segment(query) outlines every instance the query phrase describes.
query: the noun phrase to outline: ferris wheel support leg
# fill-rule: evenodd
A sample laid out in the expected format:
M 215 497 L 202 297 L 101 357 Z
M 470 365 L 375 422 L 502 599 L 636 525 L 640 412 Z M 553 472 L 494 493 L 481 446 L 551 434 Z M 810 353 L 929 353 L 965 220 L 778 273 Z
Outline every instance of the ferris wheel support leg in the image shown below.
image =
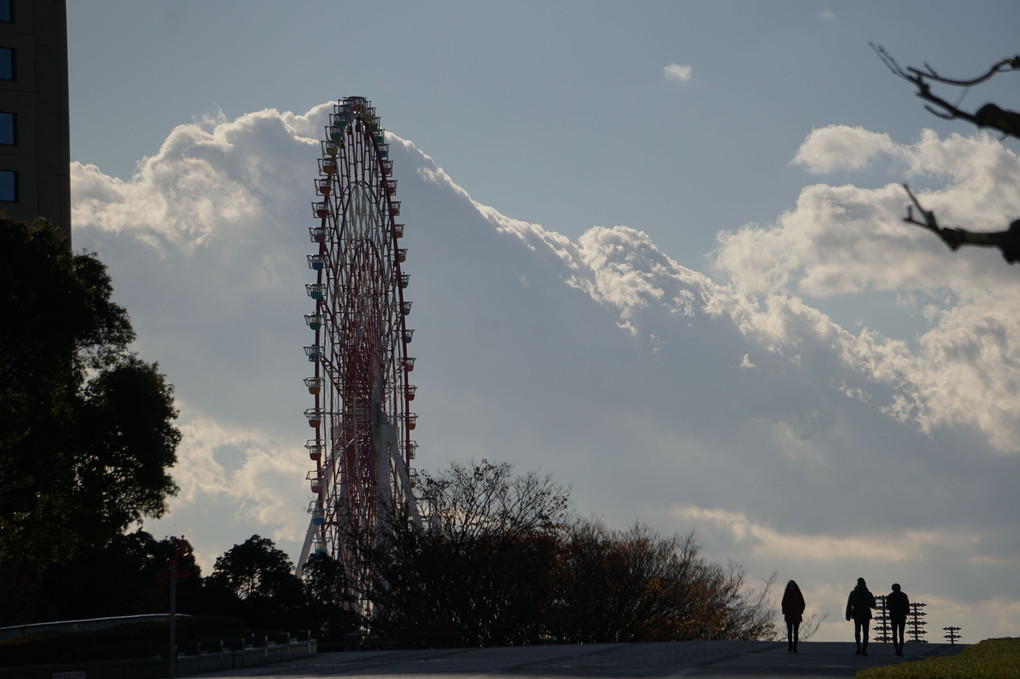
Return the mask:
M 398 499 L 403 499 L 409 511 L 409 519 L 417 526 L 421 527 L 421 520 L 418 510 L 416 501 L 411 490 L 410 481 L 407 466 L 398 451 L 396 428 L 393 424 L 385 424 L 380 426 L 380 434 L 378 446 L 376 452 L 379 495 L 378 499 L 380 511 L 380 516 L 385 516 L 385 510 L 389 510 Z M 397 484 L 404 494 L 404 498 L 395 498 L 390 495 L 390 485 L 388 481 L 388 473 L 391 466 L 401 482 Z M 381 530 L 381 524 L 377 530 Z
M 421 517 L 419 513 L 416 500 L 411 489 L 410 480 L 407 467 L 402 457 L 398 454 L 396 450 L 392 450 L 391 455 L 392 463 L 401 481 L 400 485 L 404 492 L 405 497 L 403 498 L 409 510 L 409 517 L 415 526 L 421 527 Z
M 299 579 L 302 575 L 304 566 L 309 556 L 314 537 L 314 534 L 317 528 L 310 518 L 309 524 L 303 544 L 300 553 L 295 570 L 295 574 Z
M 387 424 L 379 424 L 379 435 L 377 439 L 376 456 L 376 467 L 378 495 L 377 499 L 378 507 L 378 519 L 376 529 L 376 538 L 377 542 L 381 539 L 383 531 L 383 522 L 389 519 L 389 514 L 393 504 L 390 494 L 389 481 L 389 465 L 390 451 L 396 447 L 397 432 L 395 425 Z

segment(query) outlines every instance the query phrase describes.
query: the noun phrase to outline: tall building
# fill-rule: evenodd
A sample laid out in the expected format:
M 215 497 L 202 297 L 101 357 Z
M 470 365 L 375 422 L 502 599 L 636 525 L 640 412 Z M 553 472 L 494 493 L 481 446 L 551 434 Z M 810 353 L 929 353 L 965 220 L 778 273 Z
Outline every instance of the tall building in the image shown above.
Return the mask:
M 41 215 L 71 234 L 68 62 L 66 0 L 0 0 L 0 210 L 4 210 L 12 217 L 28 223 Z

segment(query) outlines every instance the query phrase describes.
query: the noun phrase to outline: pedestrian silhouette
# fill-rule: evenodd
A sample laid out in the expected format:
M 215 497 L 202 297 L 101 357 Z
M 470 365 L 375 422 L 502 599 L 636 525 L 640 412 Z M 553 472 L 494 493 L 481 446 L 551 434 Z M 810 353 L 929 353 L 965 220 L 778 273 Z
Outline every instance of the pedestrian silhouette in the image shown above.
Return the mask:
M 870 621 L 872 617 L 871 609 L 876 607 L 875 597 L 867 588 L 864 578 L 858 578 L 856 587 L 852 590 L 848 598 L 846 610 L 846 621 L 853 619 L 854 624 L 856 647 L 856 655 L 868 655 L 867 650 Z
M 891 623 L 893 644 L 897 656 L 903 656 L 904 635 L 906 620 L 910 610 L 910 605 L 908 597 L 899 584 L 895 583 L 891 586 L 892 592 L 886 596 L 886 605 Z
M 805 602 L 798 585 L 794 580 L 790 580 L 787 585 L 782 599 L 781 606 L 787 628 L 788 642 L 788 652 L 797 653 L 797 648 L 799 637 L 799 628 L 805 608 Z

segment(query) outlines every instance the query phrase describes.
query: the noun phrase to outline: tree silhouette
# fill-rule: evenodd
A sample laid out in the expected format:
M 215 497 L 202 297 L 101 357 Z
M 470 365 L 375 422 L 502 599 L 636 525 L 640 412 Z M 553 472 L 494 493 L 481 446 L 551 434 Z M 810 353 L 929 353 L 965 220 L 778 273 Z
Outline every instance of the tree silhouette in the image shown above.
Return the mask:
M 216 559 L 212 573 L 208 578 L 221 586 L 242 601 L 266 600 L 290 596 L 300 587 L 300 583 L 294 575 L 294 567 L 286 553 L 276 547 L 272 540 L 254 534 L 243 543 L 232 547 Z
M 771 606 L 767 600 L 775 575 L 764 582 L 761 589 L 747 587 L 745 569 L 732 561 L 725 567 L 705 559 L 693 532 L 664 538 L 637 521 L 626 531 L 609 530 L 600 520 L 582 519 L 570 527 L 558 564 L 558 589 L 553 614 L 560 643 L 599 643 L 725 639 L 764 639 L 775 637 Z
M 373 628 L 385 636 L 418 646 L 485 646 L 539 643 L 545 635 L 545 614 L 552 595 L 552 567 L 558 546 L 558 531 L 570 519 L 568 492 L 546 476 L 513 473 L 512 464 L 483 461 L 452 464 L 436 476 L 422 471 L 418 485 L 423 522 L 418 524 L 397 513 L 385 516 L 383 537 L 378 548 L 370 550 L 373 578 L 369 592 L 374 606 Z
M 257 535 L 253 535 L 244 542 L 233 546 L 216 559 L 212 573 L 203 581 L 204 603 L 210 613 L 234 615 L 257 627 L 279 629 L 288 627 L 304 606 L 304 594 L 301 580 L 294 574 L 294 567 L 286 553 L 276 547 L 272 540 Z
M 33 578 L 14 580 L 17 569 L 4 567 L 0 593 L 0 625 L 111 616 L 146 614 L 165 610 L 168 602 L 167 581 L 159 576 L 166 569 L 168 559 L 175 553 L 175 546 L 170 539 L 156 540 L 147 531 L 138 531 L 120 534 L 103 544 L 77 547 L 72 559 L 51 564 L 32 573 Z M 178 612 L 191 613 L 200 608 L 201 590 L 201 572 L 193 555 L 186 555 L 178 565 L 178 570 L 187 574 L 176 581 Z
M 704 639 L 758 639 L 775 637 L 771 608 L 767 599 L 773 576 L 760 587 L 748 586 L 744 569 L 738 564 L 718 565 L 705 559 L 692 533 L 663 538 L 638 522 L 626 531 L 611 530 L 597 519 L 577 519 L 570 508 L 568 492 L 549 477 L 533 473 L 515 475 L 510 464 L 454 463 L 436 476 L 421 472 L 421 524 L 397 513 L 386 516 L 383 537 L 370 552 L 373 612 L 369 626 L 383 637 L 420 647 L 500 646 L 545 643 L 586 643 Z
M 172 388 L 155 364 L 146 363 L 128 349 L 135 336 L 126 310 L 112 302 L 113 286 L 105 267 L 93 253 L 73 254 L 66 235 L 43 219 L 27 225 L 0 213 L 0 563 L 0 607 L 8 619 L 25 619 L 39 614 L 30 604 L 45 580 L 47 567 L 102 550 L 132 524 L 146 517 L 159 518 L 166 510 L 166 499 L 178 490 L 168 471 L 175 462 L 180 433 L 172 424 L 176 416 Z
M 310 556 L 304 566 L 301 577 L 304 587 L 307 604 L 307 620 L 319 640 L 340 641 L 346 633 L 355 631 L 363 627 L 351 594 L 349 579 L 342 563 L 325 553 L 317 553 Z
M 960 107 L 963 99 L 954 104 L 933 91 L 932 84 L 962 89 L 964 94 L 972 87 L 985 82 L 1001 73 L 1020 71 L 1020 56 L 1004 59 L 994 64 L 984 73 L 976 77 L 962 80 L 945 77 L 926 64 L 923 69 L 900 66 L 884 48 L 871 44 L 873 48 L 892 73 L 914 85 L 918 96 L 927 102 L 924 108 L 934 115 L 945 120 L 963 119 L 981 128 L 988 128 L 1001 133 L 1003 138 L 1008 137 L 1020 138 L 1020 114 L 988 102 L 972 113 Z M 954 251 L 965 245 L 999 248 L 1006 262 L 1011 264 L 1020 261 L 1020 220 L 1014 220 L 1006 230 L 994 232 L 974 232 L 966 229 L 940 226 L 933 211 L 925 210 L 909 187 L 903 185 L 913 205 L 908 205 L 905 222 L 923 227 L 933 232 Z M 920 220 L 914 217 L 913 206 L 920 212 Z

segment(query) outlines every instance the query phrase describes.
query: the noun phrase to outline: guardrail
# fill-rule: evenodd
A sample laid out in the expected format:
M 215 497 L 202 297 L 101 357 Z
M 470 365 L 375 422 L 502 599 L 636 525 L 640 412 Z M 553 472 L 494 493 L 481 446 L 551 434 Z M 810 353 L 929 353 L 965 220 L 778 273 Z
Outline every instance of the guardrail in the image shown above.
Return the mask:
M 235 639 L 202 648 L 198 643 L 187 644 L 179 648 L 176 655 L 176 676 L 186 676 L 210 671 L 264 665 L 317 654 L 317 640 L 311 637 L 309 631 L 301 631 L 292 638 L 289 634 L 276 635 L 271 639 L 264 636 L 249 644 L 242 639 Z M 169 656 L 160 657 L 68 663 L 57 665 L 41 665 L 0 669 L 0 679 L 87 679 L 160 679 L 169 675 Z

